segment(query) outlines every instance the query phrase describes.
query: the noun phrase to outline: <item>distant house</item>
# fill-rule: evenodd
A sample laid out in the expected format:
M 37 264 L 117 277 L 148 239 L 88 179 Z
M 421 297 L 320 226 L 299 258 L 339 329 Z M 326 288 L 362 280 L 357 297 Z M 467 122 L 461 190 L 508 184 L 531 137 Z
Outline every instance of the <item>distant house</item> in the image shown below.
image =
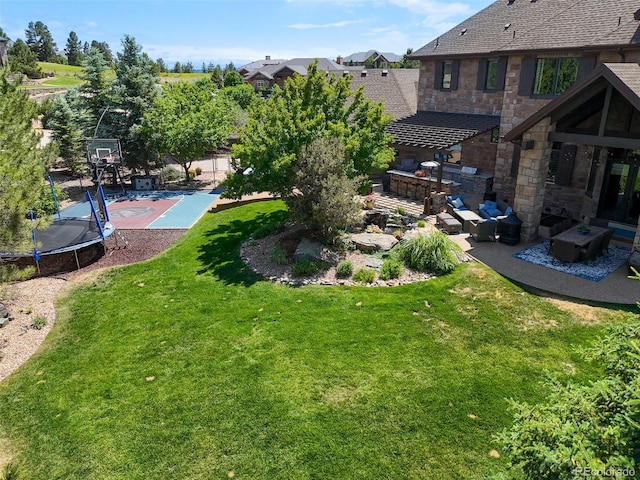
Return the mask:
M 366 52 L 359 52 L 340 59 L 343 64 L 347 66 L 367 66 L 378 69 L 379 68 L 389 68 L 392 63 L 396 63 L 401 61 L 403 57 L 394 53 L 386 52 L 382 53 L 374 50 L 370 50 Z
M 7 51 L 7 47 L 8 39 L 3 37 L 0 37 L 0 67 L 6 67 L 9 65 Z
M 495 190 L 501 199 L 508 199 L 523 221 L 522 235 L 525 240 L 536 238 L 542 215 L 561 212 L 570 214 L 576 222 L 593 217 L 603 218 L 621 228 L 636 229 L 640 207 L 640 6 L 636 0 L 498 0 L 416 51 L 410 57 L 421 62 L 416 115 L 395 121 L 389 128 L 401 157 L 411 157 L 419 161 L 430 160 L 456 149 L 459 165 L 448 164 L 446 174 L 454 175 L 467 165 L 487 177 L 486 188 Z
M 275 85 L 283 86 L 286 79 L 296 73 L 305 76 L 310 64 L 317 60 L 318 64 L 316 68 L 320 71 L 325 71 L 329 74 L 343 74 L 347 69 L 346 67 L 326 58 L 296 58 L 276 64 L 268 64 L 248 72 L 244 76 L 245 80 L 253 86 L 256 91 L 272 87 Z
M 249 63 L 238 68 L 238 72 L 243 76 L 245 76 L 251 72 L 256 71 L 269 65 L 277 65 L 288 60 L 285 59 L 273 59 L 269 56 L 265 56 L 265 60 L 259 60 Z

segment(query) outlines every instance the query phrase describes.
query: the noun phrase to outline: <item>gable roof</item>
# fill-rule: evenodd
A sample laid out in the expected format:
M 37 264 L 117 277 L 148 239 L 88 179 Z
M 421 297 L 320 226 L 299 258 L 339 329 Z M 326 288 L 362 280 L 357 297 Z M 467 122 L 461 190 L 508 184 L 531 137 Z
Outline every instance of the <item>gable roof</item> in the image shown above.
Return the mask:
M 265 59 L 252 62 L 246 64 L 238 68 L 238 72 L 243 73 L 248 73 L 254 70 L 260 69 L 268 65 L 276 65 L 281 63 L 287 61 L 286 59 L 277 59 L 265 58 Z
M 634 15 L 640 6 L 636 0 L 498 0 L 413 53 L 410 58 L 428 58 L 432 57 L 480 55 L 534 51 L 545 51 L 576 49 L 595 51 L 622 47 L 640 49 L 640 21 L 635 19 Z
M 262 68 L 249 72 L 245 77 L 246 80 L 260 74 L 266 78 L 272 79 L 282 74 L 290 74 L 295 72 L 306 76 L 308 67 L 314 61 L 318 61 L 317 67 L 319 71 L 340 72 L 347 70 L 345 66 L 339 64 L 332 60 L 325 58 L 295 58 L 277 64 L 267 65 Z
M 584 103 L 590 97 L 586 95 L 589 91 L 605 88 L 608 82 L 630 102 L 636 110 L 640 111 L 640 65 L 633 63 L 607 63 L 601 65 L 588 76 L 568 90 L 562 95 L 545 106 L 507 133 L 504 137 L 505 142 L 517 140 L 529 129 L 546 117 L 551 116 L 562 109 L 571 108 L 574 103 Z
M 426 111 L 419 111 L 413 116 L 395 121 L 387 126 L 387 132 L 395 136 L 394 144 L 433 149 L 445 149 L 477 135 L 498 127 L 500 123 L 500 117 L 491 115 L 481 115 Z
M 362 86 L 364 95 L 371 100 L 377 102 L 382 100 L 384 102 L 385 112 L 395 119 L 407 117 L 417 113 L 417 86 L 419 78 L 419 69 L 366 69 L 366 75 L 362 76 L 361 71 L 354 71 L 350 87 L 354 90 Z
M 343 58 L 343 62 L 346 63 L 352 62 L 357 63 L 363 63 L 369 58 L 373 56 L 375 61 L 379 56 L 383 57 L 390 62 L 399 62 L 403 57 L 394 53 L 388 52 L 379 52 L 375 50 L 370 50 L 365 52 L 358 52 Z

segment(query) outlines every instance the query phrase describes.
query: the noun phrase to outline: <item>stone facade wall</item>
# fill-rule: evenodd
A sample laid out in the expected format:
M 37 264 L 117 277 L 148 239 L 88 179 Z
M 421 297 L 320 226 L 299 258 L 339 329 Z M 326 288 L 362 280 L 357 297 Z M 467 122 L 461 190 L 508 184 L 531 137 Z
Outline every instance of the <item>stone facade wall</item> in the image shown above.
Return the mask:
M 528 150 L 523 150 L 520 159 L 513 208 L 523 222 L 521 235 L 524 242 L 535 239 L 538 235 L 538 227 L 543 210 L 543 204 L 546 192 L 546 180 L 552 144 L 546 140 L 552 128 L 550 119 L 546 118 L 524 134 L 523 140 L 533 140 L 539 147 Z
M 461 165 L 478 168 L 479 172 L 494 174 L 496 157 L 498 144 L 491 142 L 491 131 L 489 131 L 467 140 L 462 143 L 461 160 Z
M 479 114 L 492 115 L 500 115 L 503 99 L 503 92 L 485 92 L 476 89 L 478 67 L 480 60 L 476 59 L 462 59 L 459 66 L 458 86 L 457 90 L 443 91 L 434 88 L 435 71 L 437 62 L 431 61 L 421 61 L 418 92 L 418 110 Z

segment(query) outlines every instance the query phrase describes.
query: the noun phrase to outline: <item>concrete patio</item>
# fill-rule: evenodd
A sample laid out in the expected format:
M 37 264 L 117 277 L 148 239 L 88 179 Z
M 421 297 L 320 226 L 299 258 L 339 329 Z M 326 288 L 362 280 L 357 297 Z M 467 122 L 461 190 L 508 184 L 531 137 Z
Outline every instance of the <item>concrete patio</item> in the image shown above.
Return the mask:
M 588 280 L 514 258 L 513 254 L 537 243 L 537 241 L 510 246 L 497 242 L 476 242 L 465 233 L 450 236 L 457 243 L 474 259 L 486 265 L 505 277 L 516 282 L 542 291 L 586 301 L 620 304 L 634 304 L 640 300 L 640 281 L 629 279 L 626 266 L 622 266 L 598 282 Z M 381 185 L 375 183 L 373 193 L 377 207 L 395 210 L 401 207 L 407 213 L 426 219 L 430 224 L 435 224 L 435 215 L 423 216 L 423 202 L 412 199 L 398 197 L 388 192 L 383 192 Z M 612 243 L 630 248 L 632 243 L 613 240 Z

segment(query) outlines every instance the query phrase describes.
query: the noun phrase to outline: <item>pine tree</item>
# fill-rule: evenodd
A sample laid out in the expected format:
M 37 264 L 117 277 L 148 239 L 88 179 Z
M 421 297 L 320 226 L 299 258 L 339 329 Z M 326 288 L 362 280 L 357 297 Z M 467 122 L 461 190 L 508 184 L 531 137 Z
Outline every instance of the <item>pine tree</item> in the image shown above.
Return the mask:
M 84 139 L 89 128 L 90 116 L 84 105 L 83 99 L 76 89 L 68 89 L 64 96 L 58 95 L 54 98 L 49 126 L 53 131 L 53 139 L 57 142 L 59 154 L 63 161 L 63 165 L 74 175 L 81 171 L 85 165 Z
M 35 79 L 42 78 L 44 74 L 38 63 L 37 57 L 21 39 L 17 39 L 8 50 L 9 63 L 11 71 L 15 73 L 23 73 L 29 78 Z
M 143 118 L 144 114 L 152 109 L 154 99 L 158 93 L 158 79 L 152 74 L 153 66 L 148 57 L 142 54 L 142 48 L 133 37 L 126 34 L 122 41 L 123 50 L 117 54 L 116 80 L 112 84 L 110 95 L 113 101 L 113 108 L 109 112 L 107 122 L 113 129 L 113 137 L 120 139 L 125 161 L 130 168 L 143 168 L 147 174 L 159 159 L 153 147 L 142 134 Z
M 27 29 L 25 31 L 26 39 L 26 43 L 32 51 L 36 54 L 38 61 L 45 62 L 55 62 L 57 55 L 57 48 L 52 36 L 47 26 L 41 21 L 34 22 L 30 22 Z
M 85 81 L 80 88 L 82 95 L 83 108 L 87 110 L 89 130 L 85 132 L 86 136 L 91 137 L 95 134 L 99 137 L 105 138 L 112 136 L 107 133 L 106 125 L 101 124 L 101 130 L 96 130 L 97 125 L 100 118 L 110 104 L 108 93 L 109 87 L 109 83 L 106 77 L 108 66 L 101 51 L 92 48 L 90 52 L 83 63 L 83 70 L 80 77 Z
M 40 136 L 32 127 L 32 119 L 36 117 L 38 108 L 36 103 L 28 99 L 25 93 L 17 89 L 17 84 L 9 82 L 6 77 L 6 70 L 0 70 L 0 246 L 6 251 L 28 251 L 30 238 L 30 225 L 27 220 L 28 212 L 36 203 L 42 192 L 41 186 L 43 181 L 46 167 L 51 158 L 51 150 L 38 148 Z
M 82 58 L 82 44 L 79 39 L 77 35 L 74 31 L 71 31 L 68 38 L 66 43 L 65 52 L 67 59 L 69 65 L 77 66 L 81 64 Z

